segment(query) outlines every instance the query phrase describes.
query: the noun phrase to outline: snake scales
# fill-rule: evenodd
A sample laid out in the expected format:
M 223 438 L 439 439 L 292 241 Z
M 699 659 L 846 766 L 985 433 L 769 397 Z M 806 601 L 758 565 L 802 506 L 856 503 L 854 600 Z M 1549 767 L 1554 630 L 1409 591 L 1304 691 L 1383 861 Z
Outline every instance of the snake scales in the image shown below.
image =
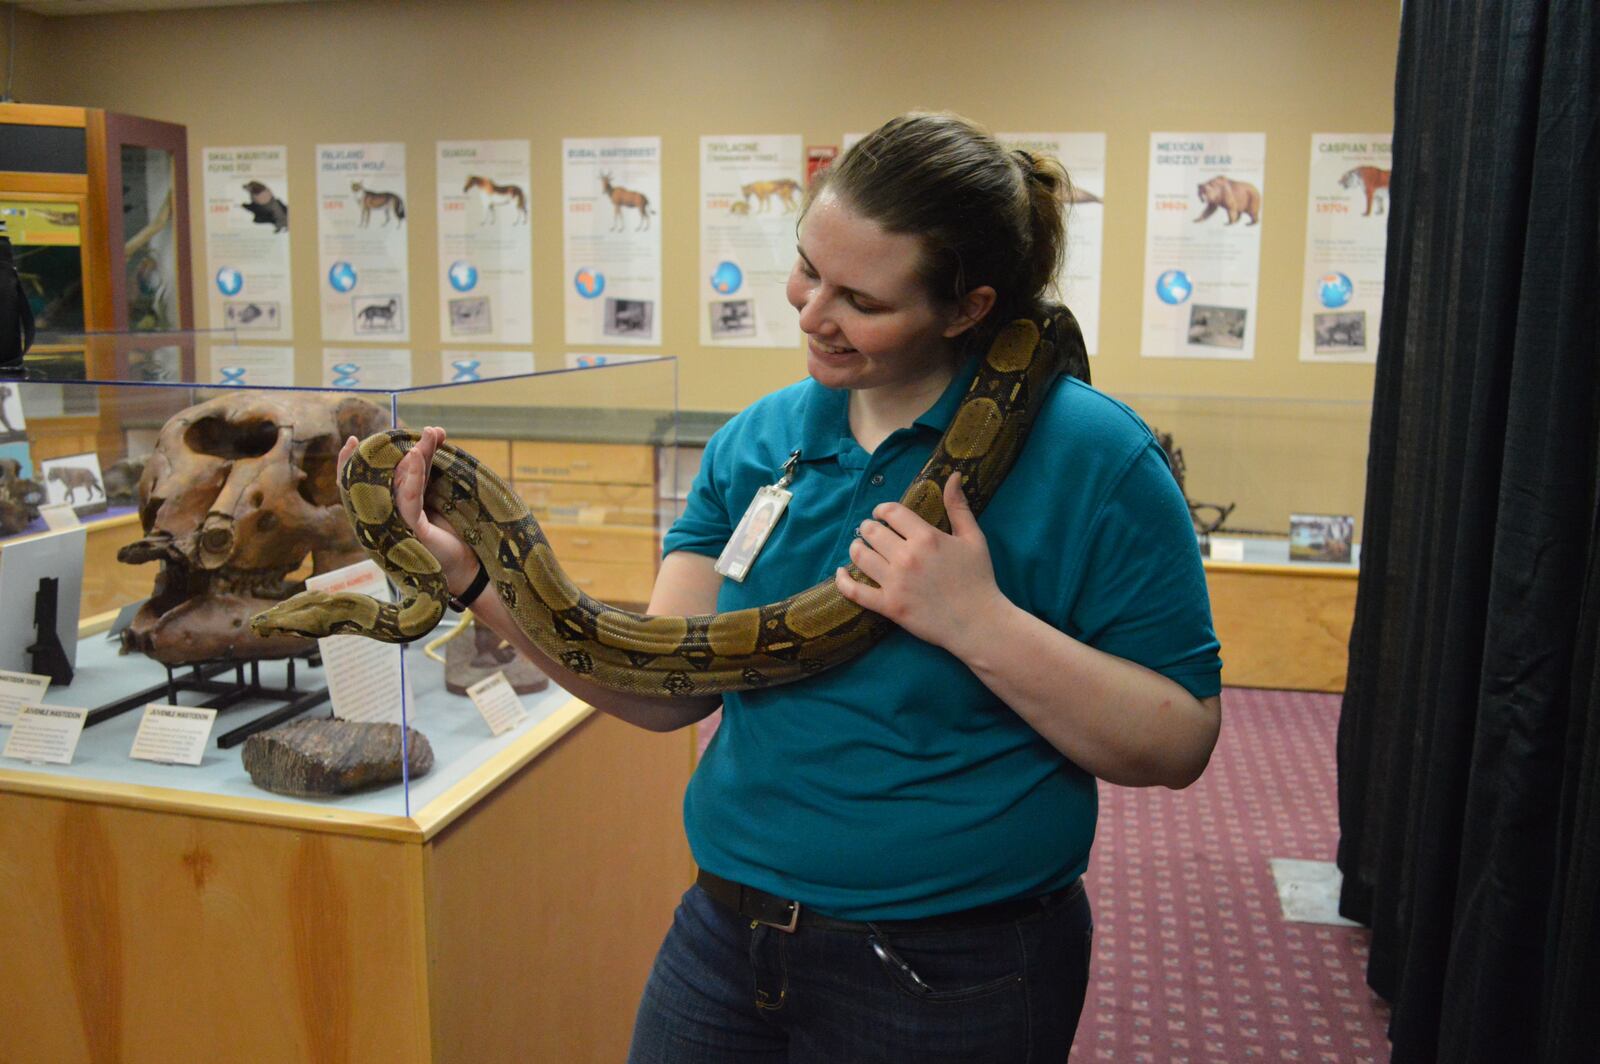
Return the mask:
M 486 567 L 493 588 L 532 642 L 550 658 L 606 687 L 625 692 L 681 696 L 745 690 L 798 680 L 861 654 L 892 629 L 893 623 L 844 599 L 830 578 L 776 604 L 702 616 L 650 616 L 617 609 L 586 596 L 561 569 L 547 539 L 521 499 L 496 475 L 460 449 L 443 443 L 435 454 L 425 502 L 454 528 Z M 1040 320 L 1018 319 L 999 330 L 944 435 L 900 501 L 938 528 L 949 529 L 941 494 L 948 475 L 960 471 L 972 510 L 981 512 L 1018 455 L 1053 379 L 1064 372 L 1087 379 L 1088 367 L 1081 334 L 1069 310 L 1054 306 Z M 360 542 L 407 594 L 397 605 L 352 593 L 302 592 L 251 619 L 257 634 L 290 633 L 313 637 L 350 632 L 389 642 L 407 642 L 427 634 L 442 617 L 448 594 L 442 570 L 393 509 L 392 470 L 419 436 L 403 429 L 367 437 L 340 473 L 340 491 Z M 851 565 L 852 578 L 868 579 Z

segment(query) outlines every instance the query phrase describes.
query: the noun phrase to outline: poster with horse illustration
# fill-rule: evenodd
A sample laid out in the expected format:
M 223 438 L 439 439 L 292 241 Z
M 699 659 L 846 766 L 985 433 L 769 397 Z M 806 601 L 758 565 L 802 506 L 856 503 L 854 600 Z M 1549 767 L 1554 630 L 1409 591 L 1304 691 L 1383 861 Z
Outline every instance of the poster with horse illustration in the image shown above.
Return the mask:
M 407 220 L 409 208 L 405 144 L 397 143 L 318 145 L 316 150 L 318 210 L 319 286 L 323 340 L 367 340 L 406 342 L 410 337 L 410 321 Z
M 293 336 L 287 147 L 273 146 L 207 148 L 204 153 L 205 245 L 207 260 L 207 293 L 212 327 L 235 329 L 238 335 L 254 340 L 290 340 Z
M 662 184 L 661 145 L 659 136 L 623 138 L 569 138 L 563 140 L 563 222 L 565 306 L 565 339 L 568 344 L 657 345 L 662 337 L 661 291 L 662 255 L 660 212 Z
M 532 197 L 529 140 L 441 141 L 436 146 L 438 242 L 437 267 L 441 343 L 533 343 L 530 201 Z
M 786 298 L 785 285 L 795 261 L 795 226 L 803 200 L 805 162 L 801 135 L 753 136 L 713 135 L 700 137 L 700 269 L 697 284 L 700 314 L 700 341 L 703 345 L 794 349 L 801 343 L 796 314 Z
M 1311 146 L 1299 356 L 1305 362 L 1375 362 L 1384 287 L 1392 133 L 1373 134 L 1313 134 Z

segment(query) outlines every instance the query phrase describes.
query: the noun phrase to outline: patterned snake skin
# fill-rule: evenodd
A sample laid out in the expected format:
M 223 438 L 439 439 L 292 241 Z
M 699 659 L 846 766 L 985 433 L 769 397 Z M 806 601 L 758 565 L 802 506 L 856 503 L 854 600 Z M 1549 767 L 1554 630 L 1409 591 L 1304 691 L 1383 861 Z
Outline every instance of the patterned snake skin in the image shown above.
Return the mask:
M 542 530 L 523 502 L 499 477 L 461 450 L 444 443 L 436 450 L 426 500 L 479 556 L 495 590 L 530 640 L 550 658 L 610 689 L 632 693 L 683 696 L 752 689 L 801 679 L 862 654 L 894 627 L 891 622 L 844 599 L 830 578 L 781 602 L 756 608 L 701 616 L 648 616 L 614 608 L 586 596 L 561 569 Z M 933 525 L 949 530 L 941 492 L 950 473 L 959 472 L 972 510 L 980 513 L 1012 465 L 1052 381 L 1063 371 L 1087 380 L 1088 365 L 1078 324 L 1067 309 L 1053 306 L 1040 321 L 1020 319 L 1001 328 L 945 434 L 900 501 Z M 366 438 L 341 472 L 340 490 L 360 542 L 407 594 L 398 605 L 351 593 L 304 592 L 251 619 L 257 634 L 290 633 L 313 637 L 350 632 L 389 642 L 413 641 L 436 627 L 449 595 L 440 566 L 400 519 L 393 505 L 391 474 L 402 457 L 419 438 L 415 432 L 393 430 Z M 865 583 L 868 579 L 851 565 L 850 576 Z

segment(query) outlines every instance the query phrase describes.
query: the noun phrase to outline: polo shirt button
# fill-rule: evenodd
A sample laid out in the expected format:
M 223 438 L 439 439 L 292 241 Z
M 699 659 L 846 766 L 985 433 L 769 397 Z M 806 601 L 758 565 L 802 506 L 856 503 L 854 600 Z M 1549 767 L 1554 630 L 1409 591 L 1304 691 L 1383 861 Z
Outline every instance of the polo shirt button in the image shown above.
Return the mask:
M 871 475 L 870 482 L 874 486 L 881 486 L 884 482 L 885 478 L 883 474 L 879 473 Z

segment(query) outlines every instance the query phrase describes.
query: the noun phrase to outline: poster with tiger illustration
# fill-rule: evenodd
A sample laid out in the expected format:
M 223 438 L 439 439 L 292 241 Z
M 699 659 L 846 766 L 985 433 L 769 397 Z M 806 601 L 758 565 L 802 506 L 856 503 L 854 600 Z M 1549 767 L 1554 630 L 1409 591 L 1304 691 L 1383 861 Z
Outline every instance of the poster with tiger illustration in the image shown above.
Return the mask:
M 316 150 L 318 210 L 319 286 L 323 340 L 340 341 L 407 341 L 410 337 L 408 242 L 409 199 L 406 168 L 406 149 L 403 143 L 318 145 Z
M 293 322 L 290 244 L 290 198 L 286 146 L 209 147 L 204 152 L 205 242 L 210 327 L 233 329 L 241 340 L 292 340 Z
M 568 344 L 655 345 L 661 343 L 662 243 L 661 239 L 662 159 L 659 136 L 614 138 L 568 138 L 563 140 L 563 230 L 565 297 L 565 339 Z
M 1098 344 L 1106 183 L 1106 133 L 1093 132 L 1082 133 L 997 133 L 997 138 L 1006 149 L 1051 157 L 1061 161 L 1069 176 L 1072 188 L 1064 208 L 1067 239 L 1055 278 L 1056 296 L 1072 310 L 1080 325 L 1089 355 L 1098 354 Z
M 1392 133 L 1312 135 L 1299 356 L 1305 362 L 1376 362 L 1384 286 Z
M 530 205 L 531 201 L 530 141 L 524 140 L 443 141 L 436 144 L 438 244 L 437 267 L 441 343 L 451 344 L 505 343 L 526 345 L 533 343 Z
M 1254 357 L 1265 185 L 1266 134 L 1262 133 L 1157 133 L 1151 134 L 1141 347 L 1142 357 L 1248 360 Z
M 804 198 L 806 164 L 801 135 L 705 135 L 700 138 L 700 268 L 697 283 L 701 345 L 793 349 L 801 343 L 797 318 L 785 295 L 785 284 L 795 261 L 795 227 Z

